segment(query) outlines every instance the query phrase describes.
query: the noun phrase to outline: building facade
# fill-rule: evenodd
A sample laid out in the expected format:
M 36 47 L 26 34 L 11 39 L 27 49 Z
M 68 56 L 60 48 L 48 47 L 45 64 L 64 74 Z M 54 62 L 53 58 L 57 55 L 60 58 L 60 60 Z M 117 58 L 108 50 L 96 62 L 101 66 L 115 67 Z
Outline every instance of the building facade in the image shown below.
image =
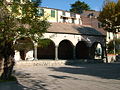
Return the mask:
M 40 39 L 47 42 L 50 42 L 46 45 L 41 45 L 37 43 L 32 42 L 29 38 L 30 37 L 26 38 L 19 39 L 14 42 L 19 43 L 18 46 L 19 48 L 19 44 L 26 44 L 26 46 L 31 44 L 31 47 L 29 47 L 29 46 L 25 48 L 25 45 L 23 48 L 25 49 L 21 50 L 17 50 L 17 48 L 15 54 L 15 59 L 16 61 L 23 60 L 34 60 L 49 59 L 62 60 L 60 59 L 69 60 L 88 59 L 104 59 L 106 55 L 105 56 L 106 46 L 105 41 L 106 43 L 105 37 L 106 39 L 105 34 L 101 28 L 99 27 L 97 27 L 98 22 L 96 22 L 97 18 L 95 17 L 93 13 L 89 12 L 88 15 L 83 12 L 83 15 L 78 14 L 67 11 L 56 9 L 44 7 L 37 7 L 38 9 L 38 15 L 42 16 L 41 19 L 43 18 L 47 18 L 48 22 L 52 23 L 51 24 L 51 27 L 48 29 L 46 33 L 44 33 L 42 38 Z M 25 2 L 23 1 L 25 0 L 20 0 L 21 3 Z M 6 1 L 11 2 L 11 0 L 8 0 Z M 30 1 L 34 1 L 36 0 L 32 0 Z M 86 19 L 86 14 L 87 16 L 87 18 Z M 92 15 L 92 19 L 91 17 Z M 89 22 L 90 20 L 90 24 Z
M 57 9 L 42 7 L 38 7 L 39 13 L 38 11 L 38 15 L 42 16 L 43 18 L 47 18 L 47 19 L 51 24 L 51 26 L 43 36 L 42 39 L 45 41 L 49 41 L 48 45 L 44 46 L 38 45 L 37 43 L 31 42 L 31 45 L 33 45 L 33 48 L 29 50 L 25 51 L 20 51 L 16 50 L 15 56 L 15 60 L 19 61 L 20 60 L 41 60 L 45 59 L 64 60 L 70 60 L 89 59 L 101 59 L 105 58 L 105 33 L 100 30 L 98 29 L 100 28 L 96 28 L 90 25 L 84 24 L 84 18 L 82 21 L 82 18 L 80 14 L 76 14 L 71 12 L 66 11 Z
M 106 44 L 109 44 L 110 41 L 114 40 L 114 38 L 119 39 L 120 38 L 120 34 L 119 29 L 116 29 L 116 33 L 114 35 L 113 32 L 109 32 L 102 30 L 104 28 L 101 28 L 101 23 L 97 20 L 97 16 L 98 17 L 100 12 L 94 11 L 84 11 L 83 15 L 82 13 L 81 15 L 83 24 L 90 25 L 95 28 L 96 28 L 101 31 L 105 33 L 106 35 Z M 115 51 L 116 53 L 115 48 L 116 46 L 118 50 L 119 49 L 119 45 L 116 45 L 115 42 L 113 48 L 114 46 L 114 54 L 108 54 L 110 53 L 107 54 L 108 60 L 108 62 L 112 62 L 116 61 L 116 58 Z
M 67 23 L 80 24 L 81 26 L 82 22 L 80 16 L 80 14 L 77 14 L 70 12 L 62 10 L 50 8 L 44 7 L 38 7 L 39 13 L 38 11 L 38 15 L 42 16 L 47 17 L 48 21 L 50 22 L 63 23 Z

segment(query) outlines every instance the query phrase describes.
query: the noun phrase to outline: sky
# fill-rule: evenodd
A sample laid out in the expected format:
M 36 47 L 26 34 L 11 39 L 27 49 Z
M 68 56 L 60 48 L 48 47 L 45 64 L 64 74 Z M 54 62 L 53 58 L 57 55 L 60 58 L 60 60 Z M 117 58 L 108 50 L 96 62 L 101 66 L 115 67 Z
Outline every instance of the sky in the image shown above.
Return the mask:
M 70 4 L 76 3 L 74 2 L 79 0 L 42 0 L 42 2 L 41 6 L 44 7 L 53 8 L 58 9 L 65 10 L 69 11 L 70 7 Z M 89 5 L 92 10 L 100 11 L 102 8 L 104 0 L 81 0 L 79 1 L 84 1 L 85 3 Z

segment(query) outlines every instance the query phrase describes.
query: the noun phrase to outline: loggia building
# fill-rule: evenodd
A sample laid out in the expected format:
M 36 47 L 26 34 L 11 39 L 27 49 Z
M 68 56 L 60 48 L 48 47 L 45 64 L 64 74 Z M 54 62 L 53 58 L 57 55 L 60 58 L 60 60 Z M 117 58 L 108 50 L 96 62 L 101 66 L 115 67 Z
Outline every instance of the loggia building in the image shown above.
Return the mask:
M 95 23 L 93 26 L 92 21 L 89 23 L 91 24 L 86 24 L 85 18 L 82 18 L 83 15 L 78 14 L 67 11 L 52 8 L 44 7 L 38 7 L 39 13 L 38 11 L 38 15 L 45 17 L 47 17 L 47 19 L 51 24 L 51 25 L 47 31 L 43 36 L 42 39 L 50 42 L 49 43 L 49 44 L 45 46 L 41 46 L 41 47 L 36 43 L 31 42 L 33 41 L 27 40 L 28 41 L 29 41 L 33 47 L 34 48 L 31 48 L 25 52 L 23 51 L 16 50 L 15 55 L 15 60 L 19 61 L 20 60 L 41 60 L 45 59 L 54 60 L 69 60 L 90 59 L 103 59 L 105 58 L 105 54 L 106 44 L 105 46 L 106 40 L 105 42 L 106 35 L 105 37 L 106 33 L 101 28 L 97 26 L 98 24 L 98 22 L 93 22 Z M 92 15 L 92 19 L 97 20 L 97 17 L 94 15 Z M 89 18 L 89 13 L 87 18 Z M 91 20 L 91 18 L 89 19 Z

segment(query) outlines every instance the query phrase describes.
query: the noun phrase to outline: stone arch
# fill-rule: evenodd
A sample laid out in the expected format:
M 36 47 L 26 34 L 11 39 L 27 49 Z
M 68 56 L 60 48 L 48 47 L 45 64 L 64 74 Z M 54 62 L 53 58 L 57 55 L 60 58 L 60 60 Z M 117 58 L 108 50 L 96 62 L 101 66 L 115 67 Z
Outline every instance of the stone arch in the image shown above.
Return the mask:
M 48 39 L 43 39 L 45 40 L 41 40 L 43 41 L 43 45 L 38 45 L 37 52 L 37 58 L 40 59 L 55 59 L 55 44 L 52 40 Z
M 15 40 L 15 50 L 17 50 L 18 51 L 20 55 L 20 59 L 25 60 L 26 60 L 26 53 L 30 51 L 32 51 L 33 52 L 34 44 L 32 40 L 28 37 L 22 37 L 20 38 Z M 32 53 L 32 54 L 33 54 L 34 53 Z M 16 58 L 17 58 L 17 57 L 16 56 Z M 33 58 L 32 57 L 32 59 L 33 59 Z
M 90 57 L 93 59 L 103 59 L 103 54 L 104 56 L 103 50 L 104 52 L 103 48 L 103 45 L 99 42 L 94 42 L 91 47 L 90 53 Z
M 76 58 L 77 59 L 88 59 L 89 57 L 89 48 L 86 42 L 84 41 L 79 41 L 76 46 L 75 48 Z
M 61 59 L 73 59 L 73 49 L 74 47 L 71 41 L 64 39 L 66 40 L 62 40 L 59 44 L 58 49 L 58 58 Z

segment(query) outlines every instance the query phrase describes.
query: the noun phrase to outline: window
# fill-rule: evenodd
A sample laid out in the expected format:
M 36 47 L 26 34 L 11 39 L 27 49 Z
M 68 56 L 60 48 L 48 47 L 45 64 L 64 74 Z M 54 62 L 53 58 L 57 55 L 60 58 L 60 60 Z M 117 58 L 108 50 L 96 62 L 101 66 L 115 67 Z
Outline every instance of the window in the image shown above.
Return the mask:
M 38 14 L 37 12 L 38 16 L 44 16 L 44 9 L 39 9 L 38 7 Z
M 63 17 L 63 23 L 67 22 L 66 21 L 66 18 Z
M 51 10 L 51 17 L 55 17 L 55 10 Z
M 76 18 L 76 14 L 74 13 L 70 13 L 70 16 Z
M 101 28 L 102 26 L 100 22 L 98 22 L 98 28 Z
M 65 15 L 65 12 L 63 10 L 62 15 L 66 16 Z
M 94 13 L 89 13 L 88 16 L 88 18 L 92 18 L 94 15 Z
M 69 18 L 63 17 L 63 23 L 66 23 L 68 19 Z
M 72 18 L 72 23 L 75 23 L 74 18 Z

